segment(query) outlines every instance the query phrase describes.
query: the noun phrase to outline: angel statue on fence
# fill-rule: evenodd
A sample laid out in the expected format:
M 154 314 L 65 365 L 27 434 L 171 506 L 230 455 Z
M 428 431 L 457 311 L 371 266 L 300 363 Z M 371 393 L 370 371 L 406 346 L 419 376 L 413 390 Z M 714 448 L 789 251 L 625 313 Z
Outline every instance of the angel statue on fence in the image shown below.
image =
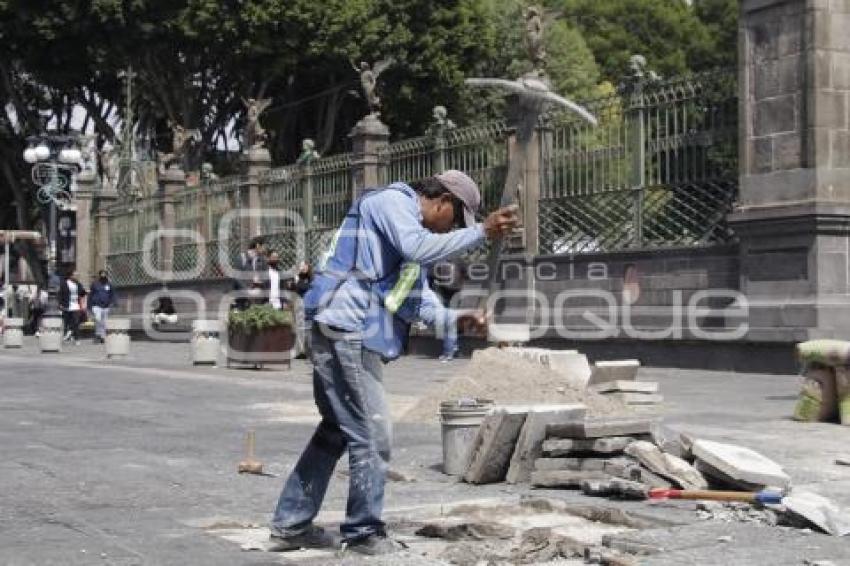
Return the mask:
M 245 148 L 249 150 L 263 147 L 267 139 L 267 132 L 260 124 L 259 119 L 262 113 L 268 108 L 272 101 L 271 98 L 260 99 L 250 98 L 243 98 L 242 101 L 246 108 L 245 115 L 246 119 L 243 131 L 243 143 Z
M 201 137 L 200 131 L 196 129 L 190 130 L 181 125 L 168 121 L 172 131 L 172 151 L 169 153 L 159 154 L 159 169 L 162 174 L 167 168 L 179 168 L 191 145 L 200 141 Z
M 395 62 L 391 57 L 377 62 L 372 65 L 366 62 L 361 62 L 359 69 L 352 61 L 352 66 L 355 72 L 359 73 L 361 86 L 366 101 L 369 107 L 370 114 L 377 116 L 380 112 L 381 101 L 376 92 L 377 82 L 378 77 L 390 66 Z
M 529 57 L 534 65 L 535 69 L 539 71 L 545 66 L 546 53 L 544 42 L 544 33 L 543 12 L 538 6 L 530 6 L 525 10 L 526 26 L 526 45 Z

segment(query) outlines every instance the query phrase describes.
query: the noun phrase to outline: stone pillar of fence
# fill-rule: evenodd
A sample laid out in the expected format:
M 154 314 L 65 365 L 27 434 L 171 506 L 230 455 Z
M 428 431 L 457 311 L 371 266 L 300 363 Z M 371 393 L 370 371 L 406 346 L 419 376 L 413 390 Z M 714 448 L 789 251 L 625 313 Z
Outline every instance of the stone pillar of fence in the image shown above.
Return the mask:
M 109 190 L 102 182 L 93 204 L 95 222 L 94 233 L 93 231 L 95 249 L 94 253 L 95 263 L 95 270 L 107 269 L 107 261 L 110 250 L 109 207 L 118 199 L 118 194 L 113 190 Z
M 850 287 L 850 108 L 850 2 L 803 0 L 741 0 L 739 25 L 740 159 L 741 184 L 739 201 L 729 220 L 740 240 L 741 287 L 750 300 L 751 338 L 794 340 L 823 336 L 848 337 L 850 320 L 847 297 Z
M 159 269 L 168 274 L 173 273 L 174 242 L 175 238 L 169 231 L 173 231 L 176 227 L 175 205 L 176 195 L 186 187 L 185 172 L 177 168 L 169 168 L 160 177 L 162 188 L 162 193 L 160 215 L 160 226 L 164 232 L 159 241 Z
M 95 250 L 93 234 L 94 228 L 92 218 L 94 199 L 98 183 L 97 175 L 92 171 L 83 171 L 76 178 L 77 189 L 74 194 L 74 204 L 76 208 L 76 270 L 80 279 L 85 285 L 89 285 L 94 278 L 99 267 L 93 266 Z
M 249 239 L 261 235 L 262 221 L 258 213 L 263 207 L 260 196 L 260 180 L 263 174 L 271 169 L 272 162 L 269 150 L 260 146 L 247 150 L 243 155 L 243 162 L 245 166 L 246 176 L 245 190 L 243 194 L 247 194 L 247 209 L 258 212 L 243 218 L 241 225 L 243 229 L 243 238 Z M 247 235 L 244 231 L 247 226 Z
M 389 128 L 373 113 L 360 120 L 348 135 L 352 140 L 353 155 L 352 166 L 352 199 L 356 198 L 364 189 L 379 185 L 381 177 L 380 169 L 383 165 L 380 156 L 382 150 L 388 145 L 389 135 Z

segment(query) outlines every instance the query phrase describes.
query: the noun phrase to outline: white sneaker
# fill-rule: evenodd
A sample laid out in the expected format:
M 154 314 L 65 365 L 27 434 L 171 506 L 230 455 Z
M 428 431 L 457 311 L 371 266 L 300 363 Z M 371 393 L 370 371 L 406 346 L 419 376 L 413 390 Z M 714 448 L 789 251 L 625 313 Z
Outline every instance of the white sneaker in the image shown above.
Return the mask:
M 40 337 L 41 335 L 40 331 L 36 331 L 34 335 L 36 336 L 34 337 Z
M 69 342 L 71 340 L 72 336 L 72 331 L 67 331 L 64 336 L 63 339 L 65 342 Z

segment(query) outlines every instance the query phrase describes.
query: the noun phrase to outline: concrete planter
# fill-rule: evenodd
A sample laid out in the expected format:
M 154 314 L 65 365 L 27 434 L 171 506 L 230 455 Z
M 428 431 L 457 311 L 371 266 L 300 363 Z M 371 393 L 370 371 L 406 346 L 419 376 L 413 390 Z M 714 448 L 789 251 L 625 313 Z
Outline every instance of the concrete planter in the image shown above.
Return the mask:
M 130 338 L 129 333 L 131 320 L 127 319 L 123 319 L 109 318 L 106 324 L 106 336 L 105 340 L 106 354 L 108 358 L 119 357 L 125 357 L 129 354 L 130 346 Z
M 192 362 L 194 365 L 203 364 L 216 364 L 220 347 L 220 341 L 221 323 L 217 320 L 197 320 L 193 322 L 192 329 L 191 348 Z
M 7 318 L 4 323 L 3 338 L 3 343 L 5 348 L 19 348 L 23 346 L 23 328 L 24 320 L 21 318 Z
M 291 362 L 290 355 L 295 342 L 295 335 L 291 325 L 274 326 L 257 330 L 253 329 L 247 331 L 230 327 L 228 329 L 228 342 L 227 365 L 230 366 L 232 362 L 251 365 L 258 368 L 268 363 L 282 363 L 289 366 Z
M 61 317 L 54 317 L 44 316 L 41 321 L 40 329 L 39 344 L 41 352 L 60 352 L 62 339 L 63 323 Z

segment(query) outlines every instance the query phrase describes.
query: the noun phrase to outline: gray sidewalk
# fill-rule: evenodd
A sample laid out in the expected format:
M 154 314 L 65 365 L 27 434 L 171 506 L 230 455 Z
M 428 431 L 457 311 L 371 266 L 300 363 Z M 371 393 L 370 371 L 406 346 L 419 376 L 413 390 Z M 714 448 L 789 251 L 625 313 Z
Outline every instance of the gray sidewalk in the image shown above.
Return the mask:
M 291 371 L 270 368 L 262 371 L 191 367 L 186 344 L 133 343 L 130 359 L 105 362 L 103 346 L 81 345 L 57 354 L 39 354 L 33 338 L 27 338 L 24 350 L 0 350 L 0 452 L 0 562 L 4 564 L 214 564 L 333 563 L 334 554 L 304 552 L 289 556 L 240 550 L 268 521 L 283 480 L 316 424 L 308 364 L 296 360 Z M 592 504 L 621 508 L 637 515 L 684 525 L 669 532 L 684 548 L 647 560 L 645 564 L 674 564 L 684 556 L 693 564 L 802 564 L 802 559 L 831 559 L 837 564 L 850 564 L 850 545 L 844 540 L 782 528 L 752 530 L 750 526 L 698 523 L 692 504 L 611 503 L 563 491 L 534 491 L 504 484 L 476 487 L 458 483 L 438 472 L 442 453 L 437 418 L 430 424 L 396 422 L 393 467 L 400 480 L 388 483 L 387 517 L 400 532 L 415 518 L 440 512 L 454 503 L 480 500 L 513 501 L 524 495 L 552 497 L 585 506 Z M 833 465 L 834 457 L 850 450 L 850 430 L 834 425 L 793 423 L 789 418 L 797 392 L 798 377 L 642 368 L 641 378 L 659 381 L 667 404 L 666 423 L 702 437 L 748 445 L 784 465 L 797 486 L 806 486 L 850 507 L 850 468 Z M 431 359 L 412 357 L 387 366 L 385 376 L 392 413 L 398 418 L 421 396 L 439 385 L 466 363 L 441 364 Z M 336 528 L 344 509 L 348 482 L 341 464 L 319 521 Z M 237 475 L 235 466 L 243 456 L 244 434 L 250 429 L 257 432 L 257 456 L 274 477 Z M 439 543 L 422 543 L 401 557 L 367 561 L 382 564 L 440 563 L 417 555 L 438 552 Z M 722 529 L 733 530 L 734 540 L 717 548 Z

